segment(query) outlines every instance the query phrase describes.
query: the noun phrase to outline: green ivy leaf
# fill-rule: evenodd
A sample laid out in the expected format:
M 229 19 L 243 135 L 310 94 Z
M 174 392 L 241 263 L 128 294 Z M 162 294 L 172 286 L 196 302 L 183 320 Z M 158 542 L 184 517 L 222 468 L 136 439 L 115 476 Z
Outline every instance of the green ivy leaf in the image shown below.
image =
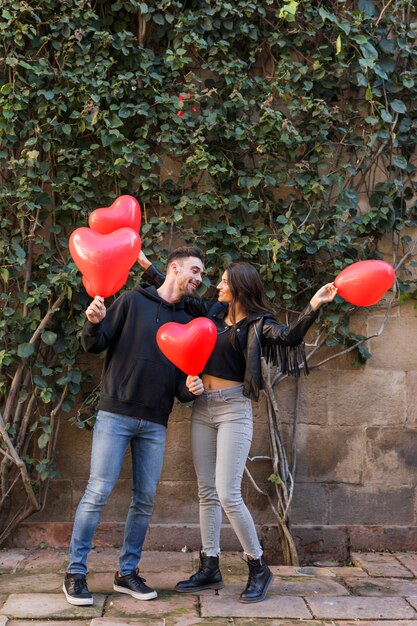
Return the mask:
M 35 347 L 33 343 L 23 343 L 18 345 L 17 349 L 17 353 L 20 358 L 27 358 L 34 354 L 35 350 Z
M 394 164 L 399 168 L 403 170 L 407 169 L 408 163 L 404 156 L 400 155 L 394 155 L 393 160 Z
M 395 112 L 402 113 L 406 113 L 407 111 L 407 109 L 404 103 L 401 101 L 397 99 L 396 99 L 391 102 L 391 107 Z
M 41 449 L 45 448 L 48 444 L 50 440 L 50 436 L 49 434 L 44 432 L 39 437 L 37 443 L 38 443 L 38 447 Z
M 46 389 L 48 387 L 48 383 L 41 377 L 37 375 L 36 374 L 33 378 L 34 382 L 36 386 L 42 389 Z
M 57 339 L 57 334 L 51 331 L 46 331 L 42 333 L 41 337 L 43 342 L 47 345 L 53 346 Z
M 358 7 L 359 11 L 363 12 L 367 17 L 373 17 L 378 14 L 377 13 L 377 8 L 376 8 L 374 0 L 359 0 L 358 5 Z

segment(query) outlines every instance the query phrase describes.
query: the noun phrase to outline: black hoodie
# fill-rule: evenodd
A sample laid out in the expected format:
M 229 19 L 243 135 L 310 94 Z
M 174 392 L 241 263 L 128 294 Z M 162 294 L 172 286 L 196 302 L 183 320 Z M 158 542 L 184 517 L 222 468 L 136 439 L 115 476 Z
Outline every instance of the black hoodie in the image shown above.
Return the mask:
M 107 350 L 102 373 L 99 409 L 155 422 L 166 426 L 173 404 L 175 396 L 182 402 L 189 402 L 197 397 L 186 389 L 185 380 L 186 376 L 175 367 L 161 352 L 156 341 L 156 333 L 160 326 L 168 322 L 187 323 L 191 318 L 185 312 L 182 302 L 170 304 L 161 299 L 154 287 L 140 287 L 124 293 L 116 299 L 108 309 L 105 318 L 99 324 L 85 323 L 81 340 L 86 352 L 97 353 Z

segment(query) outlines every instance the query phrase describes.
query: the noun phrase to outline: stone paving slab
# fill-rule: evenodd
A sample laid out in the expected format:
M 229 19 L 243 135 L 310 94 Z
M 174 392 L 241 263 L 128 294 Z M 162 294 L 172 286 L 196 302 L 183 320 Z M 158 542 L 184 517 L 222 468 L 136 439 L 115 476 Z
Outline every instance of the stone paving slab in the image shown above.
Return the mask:
M 248 568 L 247 564 L 243 559 L 241 553 L 237 552 L 230 552 L 226 553 L 222 553 L 220 557 L 220 567 L 222 574 L 231 576 L 235 576 L 247 579 L 248 572 Z M 193 562 L 194 568 L 198 567 L 199 563 L 199 557 L 198 553 L 194 553 L 193 558 Z
M 148 618 L 131 620 L 131 619 L 122 620 L 119 618 L 100 617 L 102 618 L 93 619 L 90 626 L 166 626 L 192 626 L 203 623 L 205 621 L 200 617 L 171 617 L 153 620 Z M 219 626 L 224 626 L 224 624 L 219 624 Z
M 417 611 L 417 596 L 409 596 L 411 597 L 407 597 L 407 599 L 411 606 Z
M 332 580 L 319 580 L 312 578 L 287 578 L 283 579 L 275 576 L 268 590 L 268 595 L 292 596 L 307 597 L 313 595 L 335 596 L 339 597 L 343 595 L 349 595 L 349 591 L 341 584 Z M 246 581 L 245 584 L 235 584 L 225 585 L 224 589 L 219 591 L 220 595 L 231 596 L 237 599 L 245 587 Z
M 54 572 L 46 573 L 36 573 L 24 574 L 22 572 L 14 574 L 0 577 L 0 587 L 2 592 L 10 594 L 25 593 L 41 593 L 58 592 L 62 590 L 63 574 L 59 574 Z
M 145 551 L 142 556 L 139 568 L 145 572 L 160 572 L 162 565 L 164 571 L 174 570 L 181 568 L 189 568 L 191 574 L 194 570 L 194 559 L 196 565 L 198 562 L 198 558 L 193 558 L 193 553 L 195 556 L 195 553 L 169 552 Z
M 115 593 L 113 589 L 114 572 L 99 572 L 97 573 L 89 574 L 87 578 L 88 586 L 90 592 L 94 594 L 98 593 L 105 594 Z M 61 587 L 62 589 L 63 576 L 61 574 Z
M 327 567 L 309 566 L 302 566 L 297 569 L 297 574 L 304 576 L 311 576 L 329 578 L 334 578 L 335 574 L 331 570 L 331 569 Z
M 201 615 L 204 617 L 224 617 L 233 618 L 238 617 L 275 618 L 279 616 L 283 618 L 307 619 L 313 617 L 311 613 L 307 608 L 305 601 L 301 597 L 289 596 L 268 595 L 265 600 L 259 603 L 251 604 L 245 604 L 238 601 L 236 595 L 232 596 L 221 590 L 218 595 L 212 594 L 208 596 L 201 594 L 200 599 Z
M 144 551 L 139 566 L 140 571 L 144 573 L 145 577 L 148 572 L 160 572 L 162 568 L 164 571 L 173 571 L 184 570 L 189 571 L 189 576 L 193 571 L 193 560 L 192 553 Z M 114 574 L 119 567 L 119 551 L 114 548 L 95 548 L 89 553 L 88 560 L 88 566 L 89 572 L 111 572 Z
M 373 620 L 357 621 L 359 620 L 347 621 L 344 620 L 340 621 L 339 620 L 335 622 L 332 622 L 332 626 L 417 626 L 417 620 L 400 620 L 402 621 L 394 620 Z
M 202 624 L 206 626 L 246 626 L 336 626 L 335 622 L 331 621 L 313 620 L 308 620 L 274 618 L 266 619 L 256 617 L 254 618 L 221 618 L 221 619 L 206 617 L 179 617 L 171 616 L 162 619 L 138 618 L 134 619 L 112 618 L 103 617 L 92 619 L 90 626 L 132 626 L 136 625 L 141 626 L 196 626 Z M 16 624 L 13 622 L 10 626 L 28 626 L 27 622 Z M 34 626 L 50 626 L 51 622 L 45 622 Z M 52 624 L 52 626 L 61 626 L 61 623 Z M 71 626 L 75 626 L 75 622 L 72 622 Z M 356 622 L 355 626 L 362 626 Z
M 37 572 L 49 572 L 52 570 L 58 571 L 60 570 L 65 571 L 68 560 L 67 552 L 63 550 L 47 549 L 34 551 L 31 555 L 30 553 L 19 568 L 26 572 L 36 571 Z
M 318 579 L 310 577 L 300 578 L 284 578 L 275 577 L 273 580 L 268 592 L 273 594 L 297 596 L 324 595 L 332 595 L 336 596 L 349 595 L 349 591 L 340 583 L 333 580 L 323 579 Z M 237 596 L 241 592 L 236 592 Z
M 2 613 L 12 618 L 28 618 L 37 619 L 42 618 L 61 619 L 86 619 L 96 617 L 101 615 L 104 603 L 105 596 L 95 595 L 93 606 L 74 606 L 67 603 L 65 596 L 63 592 L 60 594 L 44 593 L 32 594 L 28 593 L 22 594 L 10 594 L 1 609 Z
M 191 594 L 181 594 L 174 592 L 159 591 L 156 599 L 148 601 L 141 601 L 134 598 L 127 594 L 117 593 L 111 596 L 106 604 L 106 609 L 105 616 L 115 618 L 135 617 L 140 618 L 150 618 L 162 617 L 166 618 L 173 615 L 178 616 L 194 616 L 198 618 L 197 597 Z
M 25 620 L 10 620 L 7 624 L 7 626 L 90 626 L 91 621 L 89 620 L 81 620 L 61 621 L 63 620 L 56 621 L 44 620 L 40 621 L 36 620 L 34 621 L 32 620 L 29 622 Z
M 299 571 L 299 567 L 295 566 L 275 565 L 269 565 L 270 568 L 274 575 L 291 576 L 298 576 L 300 575 Z
M 387 578 L 377 577 L 357 578 L 353 577 L 345 580 L 345 584 L 351 591 L 353 595 L 366 596 L 417 596 L 417 580 L 410 580 L 399 578 Z
M 381 576 L 407 578 L 413 578 L 413 574 L 393 555 L 385 553 L 352 553 L 351 558 L 354 565 L 362 568 L 371 576 Z
M 334 598 L 312 597 L 307 599 L 307 603 L 315 618 L 326 619 L 336 619 L 347 620 L 352 619 L 363 620 L 394 619 L 398 620 L 403 619 L 417 618 L 417 612 L 402 598 L 362 597 L 346 597 Z
M 149 585 L 157 590 L 165 590 L 174 592 L 175 585 L 180 581 L 189 579 L 191 572 L 179 568 L 177 571 L 159 572 L 145 572 L 144 577 Z M 246 583 L 246 580 L 241 588 L 243 589 Z M 225 575 L 224 579 L 227 583 L 227 578 Z
M 367 577 L 368 575 L 364 570 L 359 567 L 351 566 L 339 566 L 337 567 L 330 567 L 331 571 L 338 577 L 342 577 L 342 578 L 354 576 L 355 577 Z
M 223 620 L 219 625 L 220 626 L 246 626 L 335 626 L 335 622 L 331 621 L 306 620 L 281 618 L 260 619 L 258 617 L 247 620 L 240 618 L 232 618 L 227 621 Z M 213 622 L 211 618 L 204 621 L 205 626 L 211 626 Z M 360 626 L 360 624 L 356 624 L 356 626 Z
M 88 571 L 92 573 L 99 572 L 110 572 L 115 573 L 119 566 L 119 551 L 114 548 L 96 548 L 91 550 L 88 556 Z
M 10 572 L 15 570 L 19 563 L 28 557 L 32 553 L 28 550 L 22 550 L 8 550 L 6 551 L 0 550 L 0 574 Z
M 330 577 L 361 576 L 367 577 L 367 573 L 363 571 L 360 567 L 350 566 L 341 566 L 334 564 L 325 567 L 316 565 L 307 567 L 299 566 L 268 565 L 274 574 L 274 575 L 285 576 L 303 576 L 310 575 Z M 308 571 L 309 573 L 304 573 Z
M 414 577 L 417 577 L 417 554 L 411 554 L 406 553 L 402 554 L 398 554 L 396 555 L 399 561 L 406 567 L 411 571 Z
M 174 592 L 175 585 L 181 580 L 189 579 L 190 572 L 180 570 L 176 572 L 154 572 L 144 573 L 143 577 L 146 581 L 146 584 L 155 589 L 159 592 L 164 590 Z M 88 575 L 88 584 L 89 588 L 92 593 L 118 594 L 113 590 L 114 572 L 101 572 Z M 61 588 L 63 579 L 61 574 L 60 582 Z

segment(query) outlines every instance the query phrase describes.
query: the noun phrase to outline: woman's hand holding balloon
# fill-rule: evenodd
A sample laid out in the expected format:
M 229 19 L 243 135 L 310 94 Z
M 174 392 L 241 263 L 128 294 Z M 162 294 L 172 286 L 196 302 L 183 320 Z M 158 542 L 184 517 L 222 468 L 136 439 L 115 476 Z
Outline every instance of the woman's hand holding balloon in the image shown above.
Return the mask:
M 151 264 L 151 263 L 141 249 L 139 256 L 138 257 L 138 262 L 141 267 L 145 270 L 148 269 Z
M 89 322 L 93 324 L 97 324 L 101 322 L 104 318 L 106 314 L 106 308 L 104 304 L 104 299 L 100 296 L 96 296 L 90 304 L 86 310 L 86 316 Z
M 315 293 L 310 302 L 311 307 L 316 310 L 323 304 L 333 301 L 337 293 L 337 289 L 333 283 L 328 283 L 323 286 Z

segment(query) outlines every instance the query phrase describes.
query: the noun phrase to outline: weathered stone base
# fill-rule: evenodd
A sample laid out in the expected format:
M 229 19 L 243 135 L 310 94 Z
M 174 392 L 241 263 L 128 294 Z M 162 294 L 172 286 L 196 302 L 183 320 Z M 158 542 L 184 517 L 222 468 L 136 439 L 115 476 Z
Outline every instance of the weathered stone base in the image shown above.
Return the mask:
M 294 525 L 292 530 L 301 564 L 327 560 L 345 561 L 349 559 L 351 551 L 417 551 L 417 526 L 356 526 Z M 28 522 L 21 525 L 4 547 L 33 548 L 43 544 L 48 547 L 57 548 L 64 548 L 69 545 L 72 523 L 32 523 Z M 144 546 L 146 550 L 173 551 L 193 551 L 200 549 L 200 539 L 199 528 L 197 524 L 186 525 L 152 524 Z M 99 525 L 94 542 L 97 547 L 117 547 L 122 545 L 124 528 L 123 523 L 104 523 Z M 268 562 L 275 564 L 282 563 L 277 530 L 271 526 L 263 526 L 258 528 Z M 231 526 L 224 525 L 222 529 L 222 550 L 227 551 L 239 551 L 241 548 Z

